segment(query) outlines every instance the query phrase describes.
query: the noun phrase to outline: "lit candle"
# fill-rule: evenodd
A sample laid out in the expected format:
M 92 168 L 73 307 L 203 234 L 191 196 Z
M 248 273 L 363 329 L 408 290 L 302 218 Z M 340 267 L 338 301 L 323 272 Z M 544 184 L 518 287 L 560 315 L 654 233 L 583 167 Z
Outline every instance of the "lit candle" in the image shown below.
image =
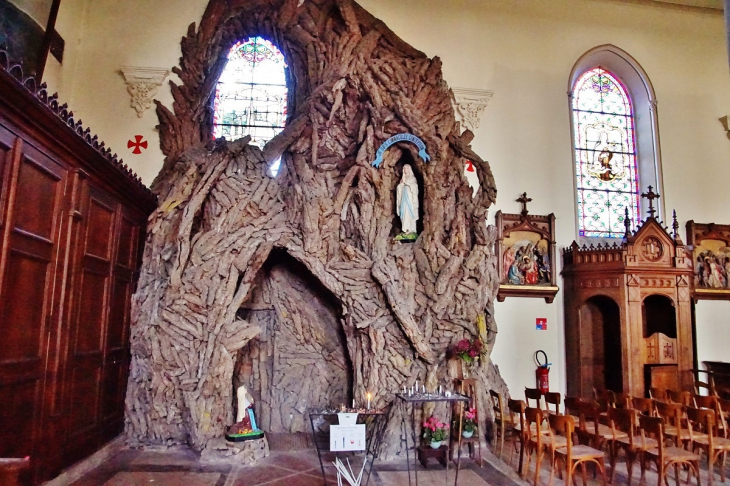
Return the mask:
M 369 391 L 367 394 L 367 409 L 370 410 L 371 402 L 371 394 Z
M 440 384 L 439 387 L 438 392 L 440 396 L 442 393 L 442 387 Z
M 425 394 L 426 392 L 425 385 L 422 385 L 422 393 Z
M 352 405 L 353 410 L 355 407 L 355 399 L 353 398 Z

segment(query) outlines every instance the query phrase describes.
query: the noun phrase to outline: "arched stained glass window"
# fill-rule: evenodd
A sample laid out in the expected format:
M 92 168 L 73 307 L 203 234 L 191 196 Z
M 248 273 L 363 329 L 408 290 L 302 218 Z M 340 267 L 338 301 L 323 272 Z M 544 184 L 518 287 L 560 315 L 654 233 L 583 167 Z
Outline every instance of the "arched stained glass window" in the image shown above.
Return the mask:
M 251 143 L 261 147 L 284 129 L 287 113 L 287 92 L 285 72 L 286 65 L 284 57 L 275 45 L 262 37 L 253 37 L 233 45 L 228 54 L 228 62 L 218 81 L 214 102 L 213 138 L 224 137 L 231 141 L 251 134 Z
M 585 237 L 621 238 L 625 233 L 624 218 L 626 207 L 632 221 L 637 222 L 639 215 L 639 189 L 636 151 L 634 115 L 631 100 L 622 82 L 615 76 L 601 67 L 585 71 L 573 85 L 572 100 L 579 235 Z

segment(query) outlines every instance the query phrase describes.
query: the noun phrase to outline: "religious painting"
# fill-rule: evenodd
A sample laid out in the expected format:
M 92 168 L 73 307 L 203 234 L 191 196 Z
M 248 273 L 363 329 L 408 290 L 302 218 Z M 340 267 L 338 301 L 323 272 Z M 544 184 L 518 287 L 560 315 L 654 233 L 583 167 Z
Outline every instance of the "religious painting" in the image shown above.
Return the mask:
M 554 215 L 542 216 L 529 214 L 526 207 L 530 200 L 525 193 L 517 201 L 524 205 L 521 214 L 507 214 L 499 211 L 496 216 L 498 235 L 496 252 L 498 256 L 498 268 L 500 279 L 498 299 L 501 303 L 506 296 L 525 297 L 542 297 L 550 304 L 559 289 L 555 283 L 555 273 L 554 266 L 555 260 Z
M 687 244 L 692 250 L 694 277 L 693 295 L 694 299 L 730 299 L 730 225 L 696 223 L 690 220 L 686 225 L 687 235 Z

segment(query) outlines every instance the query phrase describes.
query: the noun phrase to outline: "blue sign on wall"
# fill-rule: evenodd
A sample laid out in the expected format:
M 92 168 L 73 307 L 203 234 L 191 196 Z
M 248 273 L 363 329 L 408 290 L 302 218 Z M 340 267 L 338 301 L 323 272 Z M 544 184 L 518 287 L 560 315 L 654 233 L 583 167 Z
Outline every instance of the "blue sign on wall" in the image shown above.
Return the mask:
M 372 166 L 379 168 L 383 161 L 383 156 L 386 150 L 396 143 L 399 142 L 408 142 L 412 143 L 418 147 L 419 151 L 418 156 L 425 162 L 430 161 L 430 157 L 427 153 L 425 143 L 417 136 L 410 134 L 398 134 L 385 141 L 378 150 L 376 154 L 376 159 L 372 162 Z

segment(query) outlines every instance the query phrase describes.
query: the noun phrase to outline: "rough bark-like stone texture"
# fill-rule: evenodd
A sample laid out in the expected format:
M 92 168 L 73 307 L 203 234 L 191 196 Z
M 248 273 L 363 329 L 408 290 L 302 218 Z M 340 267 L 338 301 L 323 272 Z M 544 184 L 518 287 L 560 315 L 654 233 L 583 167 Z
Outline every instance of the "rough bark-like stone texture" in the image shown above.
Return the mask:
M 131 444 L 187 442 L 200 451 L 217 443 L 233 417 L 233 374 L 239 351 L 263 331 L 262 343 L 278 325 L 276 339 L 289 337 L 297 343 L 307 343 L 312 362 L 328 362 L 313 356 L 332 342 L 314 336 L 322 324 L 311 321 L 314 304 L 304 302 L 317 286 L 300 291 L 263 266 L 274 250 L 284 252 L 304 266 L 339 308 L 337 314 L 345 339 L 353 397 L 362 404 L 366 390 L 373 390 L 377 407 L 393 403 L 395 391 L 416 380 L 451 389 L 459 368 L 447 360 L 447 349 L 460 338 L 478 336 L 477 314 L 487 313 L 487 331 L 480 332 L 492 347 L 496 330 L 490 311 L 498 283 L 493 252 L 494 234 L 486 225 L 487 210 L 497 194 L 489 165 L 470 149 L 471 132 L 459 133 L 438 57 L 431 59 L 402 41 L 383 24 L 350 0 L 211 0 L 198 28 L 192 25 L 183 41 L 178 86 L 171 83 L 174 102 L 171 110 L 158 103 L 159 131 L 166 164 L 153 185 L 161 204 L 150 220 L 142 274 L 133 300 L 132 365 L 127 396 L 127 437 Z M 211 143 L 211 98 L 230 46 L 238 39 L 260 34 L 279 45 L 289 64 L 290 103 L 288 127 L 261 150 L 242 141 Z M 399 244 L 391 238 L 398 233 L 394 194 L 404 163 L 411 164 L 422 186 L 422 232 L 415 244 Z M 381 143 L 397 133 L 414 133 L 426 143 L 431 162 L 421 161 L 414 146 L 403 142 L 389 149 L 379 170 L 370 166 Z M 479 370 L 482 417 L 487 415 L 486 389 L 504 387 L 496 368 L 488 360 Z M 269 295 L 274 314 L 265 325 L 252 317 L 257 300 L 254 287 Z M 383 449 L 387 456 L 399 450 L 399 412 L 393 409 Z M 482 186 L 474 197 L 463 175 L 465 157 L 474 163 Z M 281 381 L 299 378 L 273 372 L 266 392 L 282 404 Z M 283 166 L 276 179 L 267 174 L 268 165 L 281 155 Z M 274 360 L 297 359 L 293 356 L 278 356 L 274 342 Z M 317 380 L 333 371 L 317 373 Z M 293 327 L 281 332 L 283 322 Z

